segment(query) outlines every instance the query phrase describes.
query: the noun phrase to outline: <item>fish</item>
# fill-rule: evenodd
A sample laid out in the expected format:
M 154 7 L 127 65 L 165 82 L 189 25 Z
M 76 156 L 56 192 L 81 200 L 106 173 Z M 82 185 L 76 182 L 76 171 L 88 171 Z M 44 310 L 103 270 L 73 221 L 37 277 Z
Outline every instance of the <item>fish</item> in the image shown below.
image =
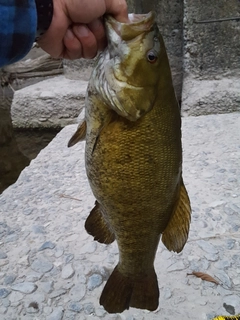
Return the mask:
M 97 242 L 109 244 L 116 240 L 119 251 L 119 261 L 107 281 L 100 297 L 100 303 L 108 313 L 120 313 L 131 307 L 153 311 L 157 309 L 159 304 L 159 289 L 157 277 L 154 267 L 154 261 L 160 239 L 169 251 L 181 252 L 188 238 L 191 216 L 190 201 L 182 177 L 182 154 L 180 109 L 175 94 L 165 45 L 156 23 L 155 12 L 144 14 L 128 14 L 129 21 L 124 23 L 118 22 L 111 16 L 104 17 L 108 42 L 108 46 L 99 56 L 90 78 L 86 95 L 85 118 L 69 142 L 70 147 L 79 141 L 86 140 L 85 153 L 85 167 L 90 186 L 96 201 L 85 223 L 85 229 Z

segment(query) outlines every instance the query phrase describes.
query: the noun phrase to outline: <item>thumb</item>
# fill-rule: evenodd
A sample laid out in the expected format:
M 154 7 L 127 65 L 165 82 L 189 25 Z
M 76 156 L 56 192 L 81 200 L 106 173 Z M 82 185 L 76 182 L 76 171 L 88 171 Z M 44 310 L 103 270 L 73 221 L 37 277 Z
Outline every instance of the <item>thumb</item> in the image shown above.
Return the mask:
M 124 23 L 129 22 L 128 17 L 127 4 L 125 0 L 105 0 L 106 6 L 106 13 L 108 13 L 112 15 L 117 21 L 122 22 Z

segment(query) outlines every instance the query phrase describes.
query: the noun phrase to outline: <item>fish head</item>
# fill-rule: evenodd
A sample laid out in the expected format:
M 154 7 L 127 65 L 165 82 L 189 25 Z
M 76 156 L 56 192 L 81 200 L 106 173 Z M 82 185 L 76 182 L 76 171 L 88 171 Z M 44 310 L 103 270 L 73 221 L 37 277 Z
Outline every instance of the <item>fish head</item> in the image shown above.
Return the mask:
M 123 23 L 116 20 L 111 16 L 105 17 L 105 22 L 108 41 L 107 53 L 105 54 L 104 67 L 105 78 L 107 83 L 106 89 L 107 93 L 106 95 L 110 101 L 112 108 L 120 115 L 132 121 L 135 121 L 151 110 L 158 94 L 159 82 L 161 78 L 161 67 L 166 63 L 164 68 L 169 67 L 164 43 L 157 26 L 154 12 L 146 14 L 129 14 L 129 22 Z

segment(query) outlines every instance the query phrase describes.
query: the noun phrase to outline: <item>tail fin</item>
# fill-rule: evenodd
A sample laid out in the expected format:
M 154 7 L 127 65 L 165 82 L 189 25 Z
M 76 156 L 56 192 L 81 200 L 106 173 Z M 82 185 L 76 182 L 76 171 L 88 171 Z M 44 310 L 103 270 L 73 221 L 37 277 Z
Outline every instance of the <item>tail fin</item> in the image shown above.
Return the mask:
M 104 288 L 100 298 L 100 304 L 104 307 L 107 312 L 112 313 L 120 313 L 129 308 L 129 306 L 141 309 L 146 309 L 152 311 L 158 308 L 159 298 L 159 291 L 157 279 L 154 269 L 148 274 L 144 276 L 137 278 L 131 279 L 133 278 L 123 275 L 118 269 L 117 265 L 110 276 Z

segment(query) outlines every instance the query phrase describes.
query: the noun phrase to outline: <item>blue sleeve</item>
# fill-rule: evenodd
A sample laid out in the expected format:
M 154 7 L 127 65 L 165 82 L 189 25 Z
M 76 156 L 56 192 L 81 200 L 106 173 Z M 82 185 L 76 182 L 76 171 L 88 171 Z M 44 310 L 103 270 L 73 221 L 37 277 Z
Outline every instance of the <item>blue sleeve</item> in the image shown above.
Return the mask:
M 37 17 L 35 1 L 33 0 L 0 0 L 0 67 L 4 67 L 2 66 L 13 63 L 19 60 L 25 56 L 30 50 L 35 39 L 36 32 L 37 28 Z

